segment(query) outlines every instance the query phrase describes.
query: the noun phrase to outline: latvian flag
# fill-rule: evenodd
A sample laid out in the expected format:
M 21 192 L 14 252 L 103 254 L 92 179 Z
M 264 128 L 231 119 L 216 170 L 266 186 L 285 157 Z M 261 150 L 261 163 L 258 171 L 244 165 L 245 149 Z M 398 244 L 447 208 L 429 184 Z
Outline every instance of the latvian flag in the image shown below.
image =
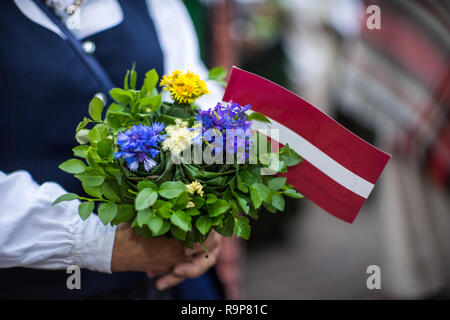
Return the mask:
M 262 113 L 271 120 L 271 124 L 254 121 L 254 129 L 263 133 L 271 132 L 266 129 L 278 129 L 277 139 L 281 145 L 287 144 L 304 158 L 300 164 L 289 169 L 287 176 L 289 182 L 301 193 L 331 214 L 347 222 L 352 223 L 369 195 L 389 159 L 390 155 L 376 148 L 355 135 L 318 109 L 286 89 L 264 78 L 237 68 L 233 67 L 223 99 L 226 103 L 231 100 L 242 105 L 250 104 L 253 111 Z

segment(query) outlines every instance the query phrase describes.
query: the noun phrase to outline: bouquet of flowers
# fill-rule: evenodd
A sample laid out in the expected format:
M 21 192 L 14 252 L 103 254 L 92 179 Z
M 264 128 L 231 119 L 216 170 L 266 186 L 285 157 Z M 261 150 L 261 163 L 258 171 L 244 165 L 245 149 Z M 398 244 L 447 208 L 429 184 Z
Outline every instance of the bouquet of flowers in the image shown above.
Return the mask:
M 88 113 L 76 128 L 76 139 L 80 145 L 73 148 L 74 156 L 80 158 L 67 160 L 58 167 L 62 170 L 73 175 L 80 181 L 87 196 L 70 193 L 62 195 L 54 203 L 76 199 L 82 200 L 77 210 L 81 218 L 86 220 L 95 209 L 102 223 L 114 225 L 125 222 L 130 223 L 137 234 L 148 237 L 168 236 L 178 239 L 185 247 L 192 247 L 195 242 L 203 243 L 212 230 L 228 237 L 234 235 L 249 240 L 250 230 L 249 217 L 257 219 L 259 210 L 263 207 L 271 213 L 284 210 L 284 197 L 302 198 L 301 194 L 286 182 L 286 178 L 275 174 L 286 172 L 288 167 L 296 165 L 303 159 L 287 145 L 272 153 L 270 144 L 265 137 L 251 130 L 253 121 L 270 121 L 263 115 L 255 112 L 247 114 L 251 106 L 241 106 L 236 103 L 220 103 L 206 110 L 201 110 L 195 103 L 196 99 L 209 93 L 206 83 L 193 73 L 176 70 L 160 80 L 154 68 L 147 72 L 141 88 L 137 88 L 137 74 L 134 67 L 126 72 L 123 88 L 113 88 L 109 93 L 113 101 L 104 113 L 104 102 L 95 96 L 89 104 Z M 226 73 L 222 68 L 215 68 L 210 71 L 208 79 L 217 81 L 223 84 Z M 162 102 L 162 91 L 169 92 L 173 102 Z

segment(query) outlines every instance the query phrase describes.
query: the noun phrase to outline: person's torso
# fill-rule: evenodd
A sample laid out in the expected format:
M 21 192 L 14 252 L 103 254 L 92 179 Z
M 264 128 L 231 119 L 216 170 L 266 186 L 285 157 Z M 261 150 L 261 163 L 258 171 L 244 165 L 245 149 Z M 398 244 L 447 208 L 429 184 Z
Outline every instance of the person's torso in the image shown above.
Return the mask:
M 82 193 L 81 184 L 72 176 L 58 169 L 58 165 L 73 156 L 71 149 L 77 144 L 74 138 L 76 126 L 87 113 L 87 107 L 90 100 L 97 92 L 106 93 L 83 61 L 83 57 L 76 53 L 68 43 L 57 34 L 28 19 L 17 7 L 13 1 L 0 1 L 0 101 L 1 105 L 0 126 L 0 170 L 7 173 L 17 170 L 28 170 L 38 183 L 54 181 L 60 184 L 69 192 Z M 114 27 L 92 35 L 81 41 L 92 41 L 95 45 L 94 56 L 109 76 L 115 86 L 121 87 L 126 70 L 135 62 L 138 74 L 142 79 L 146 71 L 154 67 L 161 76 L 163 72 L 163 56 L 156 32 L 144 0 L 119 1 L 123 12 L 123 21 Z M 145 281 L 145 274 L 129 273 L 108 275 L 86 270 L 82 271 L 82 290 L 67 290 L 66 285 L 67 274 L 63 271 L 48 271 L 14 268 L 12 269 L 0 269 L 0 297 L 37 298 L 66 298 L 96 294 L 133 285 L 137 281 Z

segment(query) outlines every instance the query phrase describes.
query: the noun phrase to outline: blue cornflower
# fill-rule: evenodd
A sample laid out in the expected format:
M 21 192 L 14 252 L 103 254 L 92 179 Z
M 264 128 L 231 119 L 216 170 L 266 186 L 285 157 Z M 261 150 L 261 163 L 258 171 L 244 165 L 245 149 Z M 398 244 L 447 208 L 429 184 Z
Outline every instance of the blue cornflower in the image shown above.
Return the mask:
M 117 159 L 122 158 L 126 161 L 128 168 L 132 171 L 137 171 L 141 162 L 144 166 L 145 171 L 150 171 L 153 167 L 157 165 L 156 161 L 154 159 L 160 152 L 158 149 L 159 145 L 166 137 L 166 135 L 159 134 L 164 130 L 165 126 L 163 123 L 154 123 L 152 126 L 136 125 L 130 129 L 118 134 L 117 139 L 117 144 L 119 147 L 119 151 L 114 153 L 114 155 Z
M 251 108 L 251 106 L 247 105 L 243 107 L 238 104 L 231 101 L 226 105 L 219 103 L 213 108 L 206 110 L 200 110 L 198 115 L 196 116 L 196 120 L 200 122 L 202 126 L 202 134 L 198 136 L 203 138 L 204 140 L 210 143 L 214 141 L 213 130 L 217 130 L 221 132 L 223 137 L 223 145 L 225 145 L 228 152 L 237 153 L 238 148 L 245 148 L 245 158 L 248 159 L 251 140 L 248 135 L 253 121 L 248 121 L 245 112 Z M 241 130 L 247 135 L 243 137 L 234 137 L 234 143 L 227 143 L 226 134 L 226 130 Z M 219 153 L 221 150 L 217 150 Z

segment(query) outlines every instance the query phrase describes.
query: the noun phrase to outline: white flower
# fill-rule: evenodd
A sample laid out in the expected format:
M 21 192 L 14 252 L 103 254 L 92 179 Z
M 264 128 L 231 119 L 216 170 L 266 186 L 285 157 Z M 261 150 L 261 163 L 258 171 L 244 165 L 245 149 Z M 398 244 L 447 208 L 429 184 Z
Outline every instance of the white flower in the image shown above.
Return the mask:
M 165 140 L 163 141 L 162 146 L 162 150 L 165 151 L 170 150 L 173 155 L 178 155 L 185 149 L 193 144 L 193 139 L 200 133 L 197 131 L 192 131 L 187 127 L 188 123 L 180 119 L 176 119 L 176 125 L 171 125 L 166 127 L 167 136 Z
M 186 206 L 187 209 L 195 207 L 195 206 L 194 202 L 189 200 Z
M 204 194 L 202 185 L 198 181 L 194 181 L 187 185 L 188 192 L 193 195 L 195 193 L 196 193 L 202 197 L 203 197 L 203 193 Z

